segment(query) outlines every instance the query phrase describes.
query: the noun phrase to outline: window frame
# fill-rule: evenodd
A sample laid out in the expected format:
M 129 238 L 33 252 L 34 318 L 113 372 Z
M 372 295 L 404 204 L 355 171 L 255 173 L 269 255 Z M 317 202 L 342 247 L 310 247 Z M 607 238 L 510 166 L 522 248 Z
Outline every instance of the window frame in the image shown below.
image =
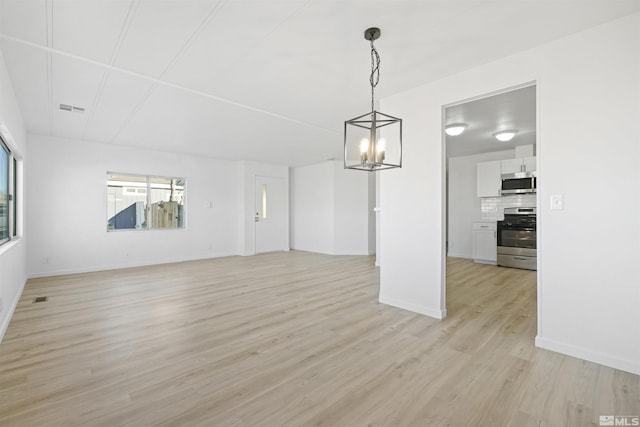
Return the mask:
M 0 147 L 7 155 L 6 165 L 7 169 L 6 183 L 6 191 L 7 203 L 6 207 L 7 225 L 7 237 L 0 240 L 0 246 L 3 246 L 18 238 L 17 227 L 17 205 L 16 201 L 17 197 L 17 168 L 18 160 L 9 146 L 4 137 L 0 133 Z
M 11 175 L 13 182 L 12 188 L 13 192 L 11 199 L 13 205 L 12 214 L 12 224 L 13 230 L 12 237 L 17 239 L 18 235 L 18 215 L 17 196 L 18 190 L 17 185 L 17 181 L 18 161 L 14 155 L 12 164 L 13 168 L 13 172 Z
M 187 181 L 186 177 L 158 175 L 150 175 L 130 173 L 126 173 L 107 171 L 106 174 L 106 206 L 107 218 L 106 231 L 109 233 L 115 232 L 144 231 L 151 230 L 156 231 L 161 230 L 165 231 L 170 230 L 187 230 Z M 146 191 L 144 200 L 145 206 L 144 211 L 146 227 L 141 228 L 133 228 L 109 229 L 109 180 L 111 176 L 117 176 L 141 178 L 145 178 L 145 187 Z M 183 181 L 182 190 L 182 216 L 181 220 L 182 226 L 172 227 L 153 227 L 151 218 L 152 212 L 152 179 L 179 180 Z

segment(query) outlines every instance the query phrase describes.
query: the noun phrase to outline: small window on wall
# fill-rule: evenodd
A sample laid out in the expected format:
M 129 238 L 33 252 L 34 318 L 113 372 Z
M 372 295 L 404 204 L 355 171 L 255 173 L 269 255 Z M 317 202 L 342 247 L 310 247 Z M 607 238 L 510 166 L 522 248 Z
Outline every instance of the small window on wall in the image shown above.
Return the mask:
M 17 189 L 17 172 L 18 162 L 2 138 L 0 138 L 0 246 L 13 238 L 17 237 L 17 207 L 16 203 Z
M 107 173 L 107 231 L 124 230 L 171 229 L 185 228 L 185 182 L 184 178 L 131 175 Z

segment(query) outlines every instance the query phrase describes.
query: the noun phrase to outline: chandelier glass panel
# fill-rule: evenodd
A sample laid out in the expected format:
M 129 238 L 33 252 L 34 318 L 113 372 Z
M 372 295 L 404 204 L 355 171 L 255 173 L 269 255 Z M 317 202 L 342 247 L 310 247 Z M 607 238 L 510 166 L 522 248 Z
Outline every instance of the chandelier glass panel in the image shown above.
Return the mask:
M 368 172 L 394 168 L 402 167 L 402 119 L 380 112 L 375 110 L 374 90 L 379 81 L 380 71 L 380 57 L 374 46 L 374 40 L 380 37 L 380 28 L 370 28 L 365 31 L 364 36 L 366 40 L 370 41 L 371 51 L 371 72 L 370 76 L 371 96 L 371 111 L 350 120 L 345 121 L 344 138 L 344 168 L 349 169 L 363 170 Z

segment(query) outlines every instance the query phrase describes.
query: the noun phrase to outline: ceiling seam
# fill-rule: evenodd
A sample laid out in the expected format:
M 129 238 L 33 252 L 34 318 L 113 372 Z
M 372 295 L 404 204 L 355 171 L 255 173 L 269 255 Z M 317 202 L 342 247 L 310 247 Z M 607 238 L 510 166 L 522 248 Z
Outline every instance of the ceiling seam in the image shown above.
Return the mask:
M 63 51 L 25 40 L 2 33 L 0 33 L 0 38 L 12 41 L 57 55 L 73 59 L 110 70 L 155 83 L 161 85 L 231 105 L 240 108 L 270 116 L 282 120 L 318 130 L 332 134 L 339 134 L 336 130 L 327 128 L 280 114 L 211 94 L 166 81 L 161 79 L 128 70 L 98 61 L 67 52 Z
M 202 32 L 209 24 L 212 19 L 217 15 L 223 4 L 227 3 L 227 0 L 219 0 L 205 18 L 199 25 L 196 29 L 187 39 L 187 40 L 179 50 L 160 75 L 160 78 L 162 78 L 175 66 L 179 59 L 183 56 L 185 52 L 193 43 Z
M 266 39 L 276 32 L 279 28 L 304 9 L 311 3 L 311 0 L 307 0 L 307 1 L 291 13 L 280 22 L 267 34 L 258 42 L 257 42 L 249 49 L 245 50 L 245 54 L 235 59 L 231 63 L 218 73 L 218 75 L 225 73 L 230 69 L 236 65 L 241 59 L 246 57 L 258 47 L 264 43 Z
M 140 0 L 132 0 L 128 11 L 124 21 L 117 41 L 109 61 L 109 64 L 114 65 L 118 55 L 125 40 L 134 18 L 137 12 Z
M 126 127 L 130 123 L 133 118 L 142 107 L 157 86 L 157 84 L 152 84 L 138 102 L 120 126 L 114 135 L 109 140 L 110 143 L 114 143 L 116 139 L 119 135 Z
M 187 39 L 187 40 L 159 76 L 161 80 L 175 65 L 186 50 L 209 23 L 217 13 L 221 6 L 227 0 L 221 0 L 215 4 L 211 10 L 195 30 Z M 138 101 L 132 111 L 124 120 L 116 132 L 110 140 L 112 144 L 120 134 L 128 125 L 133 119 L 133 118 L 142 107 L 158 84 L 152 84 L 149 88 Z
M 82 138 L 85 138 L 90 124 L 95 116 L 95 111 L 103 93 L 107 83 L 109 79 L 110 73 L 109 71 L 103 71 L 103 75 L 102 75 L 98 90 L 89 108 L 89 116 L 86 121 L 83 130 L 82 134 Z
M 109 65 L 114 65 L 137 11 L 140 0 L 132 0 L 113 51 L 109 61 Z M 110 71 L 104 71 L 102 76 L 101 81 L 93 101 L 89 109 L 89 116 L 86 121 L 82 134 L 82 138 L 86 138 L 88 128 L 95 116 L 95 111 L 101 98 L 110 76 Z

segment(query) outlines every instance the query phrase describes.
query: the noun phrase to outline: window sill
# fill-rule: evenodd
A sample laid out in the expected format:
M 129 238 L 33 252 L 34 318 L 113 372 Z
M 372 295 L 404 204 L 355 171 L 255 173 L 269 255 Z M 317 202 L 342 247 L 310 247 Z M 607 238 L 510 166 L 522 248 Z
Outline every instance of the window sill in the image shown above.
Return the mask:
M 22 237 L 17 237 L 13 239 L 7 242 L 6 242 L 0 246 L 0 256 L 9 251 L 13 247 L 20 243 L 22 241 Z
M 136 229 L 117 229 L 107 230 L 107 234 L 114 233 L 118 233 L 139 232 L 145 232 L 166 231 L 183 230 L 187 230 L 187 227 L 182 227 L 178 228 L 168 228 Z

